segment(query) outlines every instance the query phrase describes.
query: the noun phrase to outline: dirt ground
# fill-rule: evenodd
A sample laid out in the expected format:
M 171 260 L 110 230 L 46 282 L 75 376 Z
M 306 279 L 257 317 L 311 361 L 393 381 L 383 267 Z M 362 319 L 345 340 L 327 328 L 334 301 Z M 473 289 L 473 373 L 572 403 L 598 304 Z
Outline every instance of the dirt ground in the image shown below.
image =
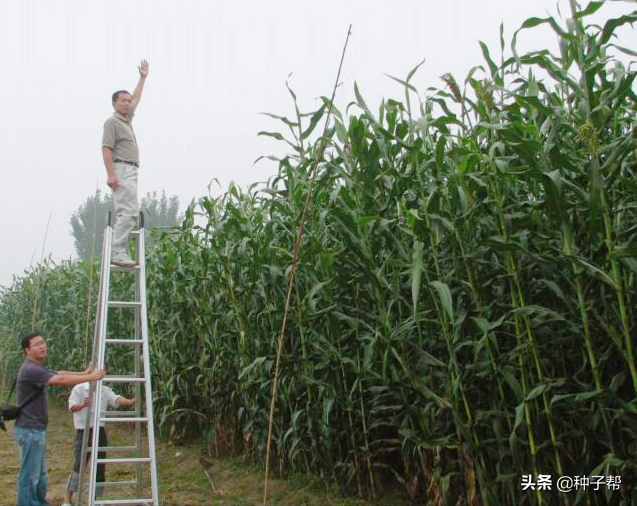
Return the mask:
M 245 465 L 237 458 L 203 459 L 200 446 L 176 446 L 159 443 L 157 447 L 157 460 L 159 480 L 159 497 L 161 506 L 254 506 L 263 504 L 263 474 L 261 470 Z M 49 426 L 47 430 L 47 454 L 49 484 L 47 497 L 53 506 L 59 506 L 63 500 L 68 476 L 73 460 L 73 442 L 74 432 L 71 416 L 60 402 L 52 399 L 49 404 Z M 331 496 L 328 491 L 318 492 L 315 486 L 271 478 L 268 484 L 268 505 L 311 506 L 327 505 L 338 506 L 359 506 L 369 504 L 362 501 Z M 19 449 L 12 435 L 14 422 L 7 422 L 7 432 L 0 431 L 0 506 L 14 506 L 16 485 L 19 463 Z M 109 430 L 109 443 L 113 444 L 119 437 L 116 431 Z M 393 503 L 382 501 L 385 506 Z

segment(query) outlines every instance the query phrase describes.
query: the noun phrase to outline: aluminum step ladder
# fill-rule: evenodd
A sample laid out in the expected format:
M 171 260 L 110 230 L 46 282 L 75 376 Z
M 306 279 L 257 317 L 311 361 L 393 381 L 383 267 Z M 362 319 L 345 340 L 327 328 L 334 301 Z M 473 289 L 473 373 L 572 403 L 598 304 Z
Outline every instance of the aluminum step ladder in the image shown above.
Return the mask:
M 132 440 L 121 446 L 99 446 L 99 430 L 94 430 L 89 442 L 89 430 L 84 430 L 77 498 L 77 506 L 128 505 L 159 506 L 158 485 L 154 430 L 147 313 L 144 217 L 140 212 L 139 229 L 131 233 L 135 246 L 135 267 L 122 267 L 111 264 L 112 227 L 110 212 L 103 239 L 102 259 L 93 347 L 92 364 L 96 367 L 106 369 L 107 375 L 101 380 L 90 384 L 90 409 L 86 410 L 87 422 L 92 419 L 91 427 L 105 426 L 107 431 L 120 427 L 120 433 Z M 133 391 L 137 401 L 131 410 L 101 411 L 96 400 L 101 398 L 103 385 L 117 384 L 116 392 L 123 388 Z M 134 301 L 117 301 L 110 298 L 111 275 L 117 271 L 123 276 L 134 276 Z M 131 357 L 130 370 L 122 374 L 110 375 L 106 350 L 123 347 L 129 349 Z M 134 320 L 134 325 L 126 325 L 126 329 L 133 328 L 132 335 L 122 336 L 109 335 L 108 318 L 114 311 L 122 311 L 122 319 Z M 123 479 L 116 481 L 97 482 L 98 465 L 104 465 L 107 473 Z M 88 455 L 88 487 L 83 487 L 82 480 Z M 108 470 L 117 467 L 117 473 Z M 107 451 L 105 458 L 99 454 Z

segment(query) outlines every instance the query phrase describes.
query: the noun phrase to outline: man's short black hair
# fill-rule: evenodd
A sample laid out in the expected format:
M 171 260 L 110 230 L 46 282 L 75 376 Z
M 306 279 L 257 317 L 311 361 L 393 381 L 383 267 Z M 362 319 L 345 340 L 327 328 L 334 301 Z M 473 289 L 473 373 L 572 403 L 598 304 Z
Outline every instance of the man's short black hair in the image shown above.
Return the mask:
M 27 332 L 20 335 L 19 339 L 22 347 L 22 350 L 25 350 L 29 348 L 31 339 L 38 336 L 42 336 L 42 333 L 37 331 L 30 331 L 32 332 Z
M 114 104 L 117 100 L 119 95 L 123 93 L 125 93 L 131 95 L 127 90 L 119 90 L 115 92 L 114 92 L 112 96 L 112 104 Z

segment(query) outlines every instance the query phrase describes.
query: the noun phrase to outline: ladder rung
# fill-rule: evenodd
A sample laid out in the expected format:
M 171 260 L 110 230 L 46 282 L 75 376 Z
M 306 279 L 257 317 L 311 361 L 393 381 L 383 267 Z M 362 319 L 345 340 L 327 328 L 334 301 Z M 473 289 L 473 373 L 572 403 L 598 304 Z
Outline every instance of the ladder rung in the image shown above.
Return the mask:
M 124 411 L 118 410 L 116 411 L 105 411 L 107 412 L 102 411 L 100 412 L 100 416 L 101 418 L 112 417 L 131 417 L 135 416 L 136 412 L 134 411 Z
M 126 267 L 114 264 L 111 263 L 111 271 L 114 272 L 129 272 L 133 270 L 139 270 L 141 265 L 137 264 L 133 265 L 135 266 Z
M 131 481 L 111 482 L 98 482 L 98 486 L 105 488 L 111 487 L 112 488 L 122 486 L 127 486 L 136 485 L 139 483 L 135 480 L 129 480 Z
M 103 341 L 107 344 L 140 344 L 144 343 L 144 340 L 138 339 L 124 339 L 112 338 L 108 338 Z
M 120 500 L 97 500 L 92 503 L 96 506 L 101 505 L 107 506 L 110 505 L 150 505 L 154 504 L 153 499 L 124 499 Z
M 135 301 L 108 301 L 108 307 L 113 308 L 136 308 L 141 307 L 141 302 Z
M 100 418 L 101 423 L 102 422 L 125 422 L 129 423 L 140 422 L 148 422 L 148 417 L 106 417 L 104 418 Z
M 114 376 L 106 375 L 101 381 L 116 383 L 139 383 L 146 382 L 147 379 L 134 376 L 128 376 L 120 375 L 122 376 L 112 375 Z
M 98 453 L 101 452 L 114 452 L 129 451 L 138 450 L 137 446 L 109 446 L 107 447 L 99 447 L 98 449 Z M 87 449 L 87 453 L 91 453 L 92 451 L 92 447 L 88 447 Z
M 96 459 L 97 464 L 123 464 L 146 463 L 151 463 L 151 459 L 148 457 L 141 457 L 139 458 L 122 458 L 108 459 L 110 458 L 102 459 Z

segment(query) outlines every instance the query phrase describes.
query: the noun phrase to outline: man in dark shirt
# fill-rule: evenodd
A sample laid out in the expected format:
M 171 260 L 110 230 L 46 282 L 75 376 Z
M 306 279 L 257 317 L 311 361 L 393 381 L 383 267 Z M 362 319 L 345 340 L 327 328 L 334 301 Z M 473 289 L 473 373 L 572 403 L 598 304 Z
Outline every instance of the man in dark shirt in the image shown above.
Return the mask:
M 48 421 L 48 411 L 46 387 L 50 385 L 72 386 L 87 381 L 98 381 L 106 375 L 104 369 L 86 370 L 82 372 L 54 371 L 45 367 L 47 352 L 46 343 L 39 332 L 30 332 L 20 336 L 21 345 L 25 355 L 25 359 L 19 370 L 17 378 L 18 406 L 23 406 L 20 410 L 14 429 L 14 436 L 20 447 L 20 464 L 17 491 L 17 506 L 46 506 L 50 504 L 45 498 L 48 484 L 46 464 L 44 458 L 45 450 L 46 428 Z

